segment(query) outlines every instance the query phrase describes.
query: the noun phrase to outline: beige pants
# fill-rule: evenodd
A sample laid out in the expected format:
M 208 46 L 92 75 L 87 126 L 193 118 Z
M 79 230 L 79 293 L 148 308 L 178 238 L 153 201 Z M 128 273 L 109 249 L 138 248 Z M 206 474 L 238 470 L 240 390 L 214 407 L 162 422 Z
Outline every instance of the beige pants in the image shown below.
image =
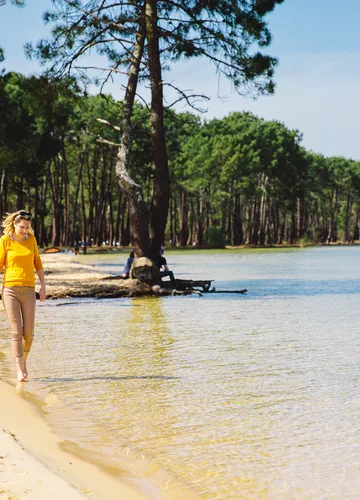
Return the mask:
M 16 286 L 12 287 L 3 287 L 2 299 L 9 321 L 12 334 L 12 348 L 14 359 L 23 357 L 25 351 L 26 355 L 30 352 L 33 339 L 35 316 L 36 295 L 34 287 L 27 287 Z

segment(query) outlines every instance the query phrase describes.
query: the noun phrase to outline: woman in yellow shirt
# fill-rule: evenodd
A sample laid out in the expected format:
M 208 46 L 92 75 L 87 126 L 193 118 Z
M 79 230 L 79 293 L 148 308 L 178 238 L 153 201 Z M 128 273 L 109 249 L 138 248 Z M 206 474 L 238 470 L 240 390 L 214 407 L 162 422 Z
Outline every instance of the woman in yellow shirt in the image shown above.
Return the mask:
M 0 272 L 4 268 L 2 299 L 9 321 L 12 333 L 12 349 L 17 371 L 17 378 L 18 382 L 24 382 L 28 376 L 26 361 L 31 348 L 34 329 L 36 296 L 35 291 L 35 282 L 34 269 L 37 273 L 40 281 L 40 301 L 45 300 L 46 293 L 43 268 L 33 230 L 31 226 L 32 213 L 22 210 L 8 215 L 3 222 L 4 234 L 0 239 Z

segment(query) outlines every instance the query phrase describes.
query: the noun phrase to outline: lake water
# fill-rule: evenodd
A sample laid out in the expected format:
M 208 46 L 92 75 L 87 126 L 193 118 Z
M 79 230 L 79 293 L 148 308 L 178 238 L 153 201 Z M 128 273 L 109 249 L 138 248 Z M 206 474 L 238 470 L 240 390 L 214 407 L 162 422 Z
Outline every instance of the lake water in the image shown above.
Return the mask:
M 247 295 L 210 294 L 181 297 L 50 301 L 38 307 L 34 348 L 30 359 L 31 378 L 23 390 L 24 397 L 40 405 L 46 418 L 64 442 L 64 448 L 99 464 L 122 479 L 135 482 L 153 498 L 254 499 L 358 499 L 360 495 L 360 343 L 359 320 L 360 296 L 360 247 L 324 248 L 302 249 L 165 252 L 169 264 L 178 278 L 214 279 L 216 290 L 248 289 Z M 120 274 L 126 255 L 109 254 L 80 256 L 78 260 L 100 266 L 110 273 Z M 3 327 L 0 332 L 0 377 L 12 381 L 13 368 L 9 369 L 9 333 Z

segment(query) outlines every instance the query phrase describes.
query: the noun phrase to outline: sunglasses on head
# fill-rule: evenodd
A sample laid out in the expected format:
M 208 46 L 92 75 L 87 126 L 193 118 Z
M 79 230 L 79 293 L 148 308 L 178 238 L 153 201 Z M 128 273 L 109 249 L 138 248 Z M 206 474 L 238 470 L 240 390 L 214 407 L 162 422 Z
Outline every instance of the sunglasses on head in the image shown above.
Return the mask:
M 31 219 L 32 217 L 32 213 L 27 211 L 26 211 L 23 210 L 18 213 L 19 216 L 24 217 Z

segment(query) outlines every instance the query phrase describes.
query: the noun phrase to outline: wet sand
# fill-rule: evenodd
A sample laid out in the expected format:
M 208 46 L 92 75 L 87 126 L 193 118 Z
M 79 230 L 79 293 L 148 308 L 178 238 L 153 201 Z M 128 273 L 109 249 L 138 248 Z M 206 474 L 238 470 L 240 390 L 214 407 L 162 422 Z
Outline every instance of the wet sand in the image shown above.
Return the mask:
M 43 418 L 31 404 L 25 401 L 17 391 L 21 391 L 19 385 L 14 387 L 0 380 L 0 498 L 8 500 L 26 499 L 37 500 L 74 500 L 85 498 L 108 500 L 141 500 L 149 497 L 138 490 L 136 485 L 131 485 L 135 478 L 127 477 L 125 471 L 122 481 L 107 474 L 94 465 L 85 462 L 61 449 L 61 441 L 50 429 Z

